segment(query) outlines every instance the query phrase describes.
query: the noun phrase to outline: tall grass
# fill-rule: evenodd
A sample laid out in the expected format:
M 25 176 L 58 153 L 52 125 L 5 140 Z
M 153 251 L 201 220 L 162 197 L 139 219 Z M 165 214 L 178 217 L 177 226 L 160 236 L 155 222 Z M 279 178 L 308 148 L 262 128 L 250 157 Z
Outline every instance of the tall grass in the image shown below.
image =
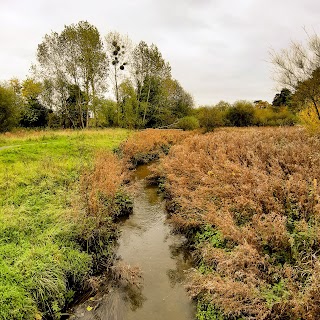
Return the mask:
M 320 276 L 320 264 L 318 260 L 320 247 L 320 209 L 319 196 L 320 190 L 318 181 L 320 174 L 320 140 L 309 136 L 300 128 L 253 128 L 249 129 L 222 129 L 210 134 L 193 136 L 172 147 L 167 157 L 162 159 L 158 174 L 166 179 L 165 186 L 168 199 L 168 207 L 171 211 L 171 219 L 176 228 L 186 233 L 192 243 L 197 264 L 197 270 L 191 273 L 188 288 L 191 295 L 201 301 L 198 313 L 198 319 L 207 319 L 210 313 L 212 319 L 318 319 L 320 312 L 320 290 L 318 285 Z
M 166 155 L 171 147 L 175 144 L 184 139 L 188 136 L 190 136 L 190 133 L 179 130 L 147 129 L 136 133 L 120 145 L 119 151 L 124 161 L 134 167 L 140 164 L 147 163 L 153 160 L 159 159 L 160 155 Z
M 98 268 L 101 261 L 106 261 L 112 255 L 112 240 L 115 235 L 115 228 L 112 221 L 114 215 L 119 213 L 111 210 L 99 211 L 102 207 L 96 206 L 94 211 L 87 202 L 87 195 L 91 202 L 99 202 L 96 197 L 114 201 L 118 197 L 117 192 L 122 190 L 122 180 L 116 168 L 116 159 L 108 153 L 129 135 L 126 130 L 96 130 L 90 131 L 19 132 L 14 134 L 4 134 L 0 136 L 1 146 L 15 146 L 0 150 L 0 319 L 22 319 L 59 318 L 64 305 L 72 300 L 76 290 L 82 287 L 91 274 Z M 83 194 L 84 185 L 95 188 L 96 194 L 91 190 Z M 112 174 L 106 169 L 113 160 Z

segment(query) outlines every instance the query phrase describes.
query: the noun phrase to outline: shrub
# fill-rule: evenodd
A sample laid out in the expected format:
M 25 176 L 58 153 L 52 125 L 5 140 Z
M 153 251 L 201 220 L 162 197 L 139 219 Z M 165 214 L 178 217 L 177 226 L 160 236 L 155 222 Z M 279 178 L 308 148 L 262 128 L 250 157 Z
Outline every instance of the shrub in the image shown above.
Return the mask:
M 218 107 L 201 107 L 197 112 L 197 116 L 199 120 L 200 127 L 205 129 L 205 131 L 212 131 L 214 128 L 224 126 L 225 122 L 226 110 Z
M 297 121 L 297 117 L 291 112 L 289 111 L 287 107 L 284 107 L 279 110 L 275 110 L 271 108 L 261 109 L 255 109 L 254 112 L 254 124 L 258 126 L 290 126 L 294 125 Z
M 306 128 L 309 132 L 317 134 L 318 133 L 320 133 L 320 120 L 319 120 L 316 112 L 312 106 L 310 106 L 299 112 L 299 116 L 298 114 L 300 122 L 306 127 Z
M 226 119 L 230 124 L 232 126 L 241 127 L 246 126 L 250 126 L 254 124 L 254 108 L 252 104 L 252 103 L 244 101 L 239 101 L 234 104 L 234 106 L 227 110 Z
M 198 119 L 192 116 L 188 116 L 181 118 L 178 122 L 177 127 L 184 130 L 194 130 L 199 128 L 199 123 Z

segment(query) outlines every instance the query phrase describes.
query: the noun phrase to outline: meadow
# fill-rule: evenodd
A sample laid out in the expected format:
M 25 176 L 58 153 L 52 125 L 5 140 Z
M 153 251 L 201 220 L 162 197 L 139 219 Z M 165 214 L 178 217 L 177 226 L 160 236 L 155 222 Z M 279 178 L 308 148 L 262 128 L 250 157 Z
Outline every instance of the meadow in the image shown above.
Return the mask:
M 76 290 L 83 287 L 104 260 L 106 264 L 112 253 L 112 245 L 116 229 L 113 225 L 112 215 L 117 213 L 111 210 L 120 207 L 115 205 L 106 206 L 106 202 L 114 203 L 120 193 L 122 181 L 122 167 L 110 152 L 129 136 L 129 131 L 122 129 L 71 131 L 24 131 L 0 135 L 0 319 L 24 319 L 59 318 L 65 304 L 72 300 Z M 96 214 L 102 201 L 109 212 L 104 211 L 103 218 Z M 93 185 L 97 171 L 102 177 Z M 111 174 L 102 174 L 101 167 L 106 173 L 111 170 Z
M 150 129 L 132 133 L 125 130 L 112 130 L 21 132 L 0 136 L 1 189 L 0 230 L 0 319 L 60 318 L 62 314 L 63 306 L 74 298 L 76 287 L 90 287 L 93 274 L 110 268 L 113 252 L 112 247 L 117 235 L 116 218 L 120 215 L 129 213 L 133 203 L 127 188 L 131 170 L 140 164 L 156 160 L 152 166 L 153 175 L 149 177 L 150 183 L 157 183 L 165 198 L 169 219 L 176 231 L 185 235 L 188 240 L 188 247 L 193 257 L 194 268 L 189 273 L 186 287 L 191 297 L 197 301 L 197 320 L 256 320 L 287 319 L 314 320 L 320 313 L 320 291 L 318 285 L 320 274 L 319 254 L 320 246 L 320 188 L 318 183 L 320 156 L 320 140 L 318 136 L 311 136 L 302 127 L 281 127 L 277 128 L 220 128 L 208 133 Z

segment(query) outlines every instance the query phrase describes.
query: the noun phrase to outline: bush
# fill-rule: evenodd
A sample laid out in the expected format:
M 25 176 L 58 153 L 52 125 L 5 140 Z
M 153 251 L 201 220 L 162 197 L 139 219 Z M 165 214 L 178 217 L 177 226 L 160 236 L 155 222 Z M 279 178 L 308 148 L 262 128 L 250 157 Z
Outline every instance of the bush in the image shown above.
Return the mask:
M 258 126 L 290 126 L 294 125 L 297 121 L 297 117 L 291 112 L 289 111 L 287 107 L 284 107 L 276 111 L 271 108 L 261 109 L 255 109 L 254 116 L 254 124 Z
M 234 106 L 227 111 L 226 118 L 226 119 L 232 127 L 233 126 L 239 127 L 250 126 L 254 124 L 254 108 L 252 104 L 252 103 L 244 101 L 239 101 L 234 104 Z
M 310 106 L 300 112 L 299 114 L 299 118 L 300 122 L 304 125 L 309 132 L 317 134 L 318 133 L 320 133 L 320 121 L 314 108 L 315 107 Z
M 211 131 L 215 128 L 217 127 L 221 127 L 225 125 L 225 120 L 226 110 L 223 109 L 218 107 L 203 107 L 198 110 L 197 115 L 197 116 L 199 120 L 200 127 L 205 129 L 205 131 Z
M 192 116 L 187 116 L 182 118 L 178 121 L 177 127 L 184 130 L 194 130 L 200 128 L 199 121 L 196 117 Z

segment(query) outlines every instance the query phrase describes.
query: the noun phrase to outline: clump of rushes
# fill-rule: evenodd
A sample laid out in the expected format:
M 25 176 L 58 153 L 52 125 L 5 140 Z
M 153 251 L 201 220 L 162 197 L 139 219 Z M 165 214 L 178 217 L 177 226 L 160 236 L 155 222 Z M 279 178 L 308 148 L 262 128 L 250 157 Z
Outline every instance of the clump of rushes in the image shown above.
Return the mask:
M 159 159 L 160 155 L 168 154 L 169 150 L 171 146 L 186 138 L 191 133 L 184 132 L 180 130 L 147 129 L 146 130 L 140 131 L 131 136 L 126 142 L 122 143 L 118 151 L 121 155 L 125 162 L 129 164 L 132 167 L 136 167 L 137 165 L 147 163 L 154 160 Z
M 165 189 L 171 203 L 171 219 L 177 229 L 186 233 L 193 245 L 198 266 L 195 272 L 191 272 L 188 287 L 189 294 L 199 301 L 197 319 L 318 319 L 320 312 L 320 264 L 319 260 L 320 244 L 320 189 L 318 180 L 320 176 L 320 139 L 308 136 L 301 128 L 248 128 L 246 129 L 221 129 L 213 133 L 191 136 L 172 148 L 167 156 L 161 160 L 158 174 L 165 177 Z

